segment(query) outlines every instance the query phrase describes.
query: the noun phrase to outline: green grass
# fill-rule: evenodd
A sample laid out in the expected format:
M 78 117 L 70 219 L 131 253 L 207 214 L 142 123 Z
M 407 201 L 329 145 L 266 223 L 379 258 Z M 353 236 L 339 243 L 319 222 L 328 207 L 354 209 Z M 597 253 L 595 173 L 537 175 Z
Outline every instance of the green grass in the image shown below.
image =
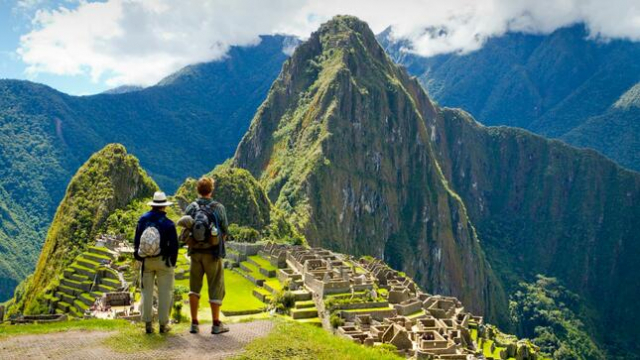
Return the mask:
M 225 269 L 225 285 L 226 293 L 223 302 L 222 311 L 229 311 L 260 310 L 265 309 L 265 304 L 255 297 L 252 292 L 255 287 L 255 285 L 240 275 L 230 270 Z M 211 321 L 211 315 L 208 294 L 208 287 L 205 275 L 199 303 L 199 310 L 198 315 L 201 322 Z M 175 280 L 175 285 L 182 285 L 189 289 L 189 279 Z M 190 318 L 189 311 L 189 305 L 183 306 L 183 315 L 188 319 Z M 186 300 L 187 295 L 183 296 Z
M 271 264 L 268 260 L 258 255 L 248 257 L 255 262 L 262 268 L 269 271 L 276 271 L 277 269 L 276 267 Z
M 340 337 L 332 335 L 323 329 L 315 326 L 289 321 L 278 321 L 273 331 L 267 336 L 253 341 L 246 348 L 246 352 L 234 358 L 238 360 L 267 359 L 318 359 L 323 360 L 344 359 L 348 360 L 365 359 L 396 360 L 404 358 L 383 350 L 361 346 Z
M 248 269 L 250 270 L 248 272 L 253 278 L 258 279 L 262 279 L 266 280 L 265 276 L 261 274 L 258 267 L 252 264 L 247 261 L 240 263 L 242 264 Z
M 342 311 L 359 313 L 357 312 L 369 312 L 386 311 L 390 309 L 393 309 L 389 306 L 387 307 L 370 308 L 360 309 L 355 309 L 341 310 Z
M 296 302 L 296 305 L 300 308 L 311 307 L 315 307 L 316 305 L 314 301 L 312 300 L 309 300 L 305 301 L 300 301 Z
M 124 353 L 135 353 L 150 350 L 158 350 L 166 341 L 167 337 L 175 336 L 177 334 L 186 332 L 188 324 L 185 322 L 179 324 L 173 325 L 172 333 L 165 335 L 158 334 L 157 332 L 149 335 L 144 333 L 144 325 L 140 323 L 118 329 L 118 332 L 104 340 L 103 344 L 117 352 Z
M 271 296 L 272 294 L 266 289 L 262 287 L 256 287 L 252 290 L 254 290 L 262 294 L 267 296 Z
M 91 294 L 87 293 L 84 293 L 80 294 L 80 297 L 82 297 L 86 299 L 91 301 L 95 301 L 95 299 Z
M 34 334 L 44 334 L 48 333 L 78 330 L 114 331 L 127 327 L 132 326 L 129 322 L 122 320 L 112 320 L 93 319 L 89 320 L 68 321 L 40 324 L 30 324 L 15 326 L 17 325 L 0 324 L 0 338 L 17 335 Z
M 505 349 L 506 348 L 500 347 L 496 347 L 494 352 L 491 352 L 491 346 L 493 342 L 492 340 L 485 340 L 483 344 L 483 354 L 487 357 L 491 356 L 492 357 L 496 359 L 500 359 L 500 351 Z
M 81 301 L 77 299 L 75 300 L 74 301 L 74 305 L 80 306 L 79 307 L 84 311 L 90 308 L 89 307 L 89 306 L 85 304 Z
M 270 286 L 270 287 L 276 291 L 279 291 L 283 289 L 282 285 L 278 279 L 276 278 L 270 278 L 265 281 L 265 284 Z
M 346 292 L 348 293 L 342 293 L 330 294 L 325 296 L 325 301 L 331 299 L 347 299 L 351 297 L 352 293 L 350 292 Z M 357 291 L 352 294 L 356 297 L 362 296 L 366 295 L 367 291 L 362 290 L 364 291 Z
M 108 256 L 112 254 L 106 248 L 102 247 L 93 246 L 89 246 L 88 249 L 92 249 L 96 250 L 106 256 Z
M 251 310 L 258 310 L 264 308 L 264 303 L 252 295 L 252 292 L 255 287 L 255 285 L 240 275 L 230 270 L 225 270 L 225 280 L 226 294 L 223 305 L 222 310 L 234 311 Z
M 102 254 L 92 253 L 86 252 L 82 254 L 82 258 L 86 260 L 90 260 L 85 257 L 87 256 L 96 257 L 105 260 L 112 260 L 112 258 L 113 257 Z
M 73 263 L 70 267 L 76 269 L 80 269 L 85 270 L 91 273 L 95 274 L 96 270 L 94 269 L 89 268 L 84 266 L 77 263 Z

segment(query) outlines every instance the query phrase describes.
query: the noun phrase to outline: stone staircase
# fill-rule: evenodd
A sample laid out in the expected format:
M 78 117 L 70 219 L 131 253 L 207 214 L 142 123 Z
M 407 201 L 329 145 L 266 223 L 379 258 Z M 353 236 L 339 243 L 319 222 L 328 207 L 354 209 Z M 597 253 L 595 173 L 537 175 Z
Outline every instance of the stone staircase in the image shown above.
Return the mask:
M 114 261 L 114 254 L 105 248 L 90 247 L 88 250 L 79 255 L 71 265 L 64 270 L 58 286 L 45 294 L 45 298 L 56 313 L 66 313 L 78 317 L 82 317 L 85 311 L 93 305 L 96 299 L 102 296 L 106 292 L 116 291 L 121 288 L 122 284 L 120 280 L 119 275 L 115 270 L 105 267 L 102 263 L 110 260 Z

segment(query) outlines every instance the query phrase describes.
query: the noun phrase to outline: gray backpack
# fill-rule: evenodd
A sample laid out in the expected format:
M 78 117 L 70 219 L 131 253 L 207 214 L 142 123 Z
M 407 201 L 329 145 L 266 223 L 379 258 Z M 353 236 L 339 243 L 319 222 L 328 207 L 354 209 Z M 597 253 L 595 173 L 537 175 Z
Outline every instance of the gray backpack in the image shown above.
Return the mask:
M 194 215 L 193 214 L 194 224 L 192 230 L 192 236 L 195 241 L 194 248 L 203 249 L 211 247 L 218 244 L 219 227 L 217 217 L 213 209 L 213 203 L 208 205 L 195 203 L 193 203 L 196 208 Z

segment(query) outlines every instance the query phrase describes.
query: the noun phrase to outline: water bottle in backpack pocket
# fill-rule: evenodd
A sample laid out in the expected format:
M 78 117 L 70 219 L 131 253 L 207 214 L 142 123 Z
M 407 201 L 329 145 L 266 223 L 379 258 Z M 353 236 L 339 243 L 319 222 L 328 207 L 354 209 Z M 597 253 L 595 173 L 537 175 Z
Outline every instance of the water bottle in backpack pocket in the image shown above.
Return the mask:
M 140 242 L 138 250 L 138 255 L 143 258 L 148 257 L 154 257 L 160 255 L 161 251 L 161 239 L 160 232 L 156 223 L 148 222 L 146 227 L 142 233 L 140 238 Z

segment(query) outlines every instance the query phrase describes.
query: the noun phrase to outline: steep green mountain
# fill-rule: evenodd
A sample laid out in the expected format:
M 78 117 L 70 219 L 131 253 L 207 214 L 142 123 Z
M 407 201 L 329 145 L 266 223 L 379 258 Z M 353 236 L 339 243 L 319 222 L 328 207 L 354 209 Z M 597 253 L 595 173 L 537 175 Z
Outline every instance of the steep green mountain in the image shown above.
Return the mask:
M 460 195 L 477 230 L 489 260 L 507 288 L 511 291 L 520 279 L 531 279 L 538 274 L 556 277 L 572 291 L 581 296 L 594 313 L 590 320 L 596 323 L 602 343 L 621 342 L 635 347 L 635 327 L 640 317 L 634 310 L 634 299 L 640 295 L 640 282 L 635 268 L 640 252 L 638 237 L 640 230 L 640 174 L 624 169 L 592 150 L 578 150 L 559 141 L 550 141 L 522 130 L 504 127 L 483 127 L 462 110 L 444 108 L 430 123 L 443 172 L 454 190 Z
M 10 312 L 38 313 L 43 311 L 40 305 L 44 293 L 61 274 L 63 269 L 78 255 L 87 249 L 104 229 L 105 222 L 113 211 L 124 208 L 132 201 L 150 197 L 157 190 L 157 186 L 140 167 L 138 160 L 127 152 L 123 145 L 111 144 L 95 154 L 80 168 L 69 184 L 66 194 L 57 211 L 48 233 L 34 273 L 23 282 L 16 290 L 14 302 L 10 308 Z
M 534 35 L 511 33 L 490 39 L 480 50 L 461 55 L 455 53 L 424 58 L 411 53 L 409 43 L 392 39 L 389 29 L 377 37 L 394 60 L 407 67 L 408 71 L 417 77 L 433 98 L 443 105 L 466 109 L 485 125 L 504 125 L 521 127 L 548 137 L 559 138 L 574 145 L 591 147 L 629 168 L 640 170 L 640 160 L 637 155 L 640 144 L 640 130 L 637 125 L 637 112 L 627 113 L 619 108 L 611 114 L 613 104 L 640 80 L 640 42 L 617 40 L 604 42 L 587 38 L 587 32 L 583 24 L 557 30 L 548 35 Z M 632 125 L 620 131 L 620 125 Z
M 603 348 L 614 349 L 613 341 L 622 344 L 622 358 L 635 352 L 635 325 L 640 319 L 634 308 L 634 299 L 640 295 L 640 282 L 633 261 L 640 256 L 637 235 L 640 229 L 640 174 L 624 169 L 591 150 L 582 150 L 514 128 L 481 126 L 464 111 L 435 106 L 415 79 L 393 64 L 364 23 L 350 17 L 338 17 L 323 26 L 289 58 L 236 152 L 233 164 L 248 170 L 258 178 L 277 207 L 287 212 L 312 245 L 316 244 L 351 253 L 376 255 L 412 276 L 428 291 L 455 294 L 473 309 L 480 309 L 491 321 L 501 321 L 498 314 L 507 314 L 502 287 L 511 294 L 521 281 L 533 281 L 538 274 L 555 277 L 584 300 L 583 321 L 595 324 L 589 335 Z
M 28 225 L 19 225 L 10 229 L 1 224 L 0 229 L 27 244 L 22 255 L 17 254 L 14 245 L 0 235 L 0 252 L 7 265 L 0 265 L 0 301 L 6 300 L 12 294 L 14 281 L 21 279 L 24 273 L 10 268 L 24 268 L 26 273 L 31 272 L 49 224 L 72 176 L 83 161 L 108 143 L 116 142 L 124 144 L 166 191 L 173 192 L 187 176 L 198 176 L 231 156 L 252 117 L 286 58 L 282 48 L 291 46 L 293 39 L 281 36 L 265 36 L 257 46 L 232 48 L 224 60 L 190 66 L 163 80 L 156 86 L 130 92 L 77 97 L 64 94 L 45 86 L 24 81 L 0 80 L 0 184 L 2 203 L 12 208 L 15 218 L 23 210 L 30 219 Z M 19 267 L 13 260 L 18 257 L 22 260 Z M 19 230 L 29 225 L 33 230 Z
M 640 91 L 640 81 L 625 93 L 603 114 L 588 118 L 585 122 L 563 135 L 562 139 L 577 146 L 597 149 L 610 158 L 618 160 L 621 165 L 640 171 L 640 135 Z
M 456 295 L 471 309 L 504 323 L 507 306 L 506 297 L 486 260 L 463 204 L 446 182 L 431 146 L 424 118 L 435 116 L 437 110 L 426 96 L 417 97 L 422 90 L 419 84 L 389 60 L 366 24 L 352 17 L 338 17 L 324 25 L 299 47 L 286 63 L 237 150 L 233 164 L 248 170 L 258 178 L 277 207 L 285 211 L 311 244 L 359 255 L 366 254 L 383 258 L 395 267 L 406 272 L 429 291 Z

